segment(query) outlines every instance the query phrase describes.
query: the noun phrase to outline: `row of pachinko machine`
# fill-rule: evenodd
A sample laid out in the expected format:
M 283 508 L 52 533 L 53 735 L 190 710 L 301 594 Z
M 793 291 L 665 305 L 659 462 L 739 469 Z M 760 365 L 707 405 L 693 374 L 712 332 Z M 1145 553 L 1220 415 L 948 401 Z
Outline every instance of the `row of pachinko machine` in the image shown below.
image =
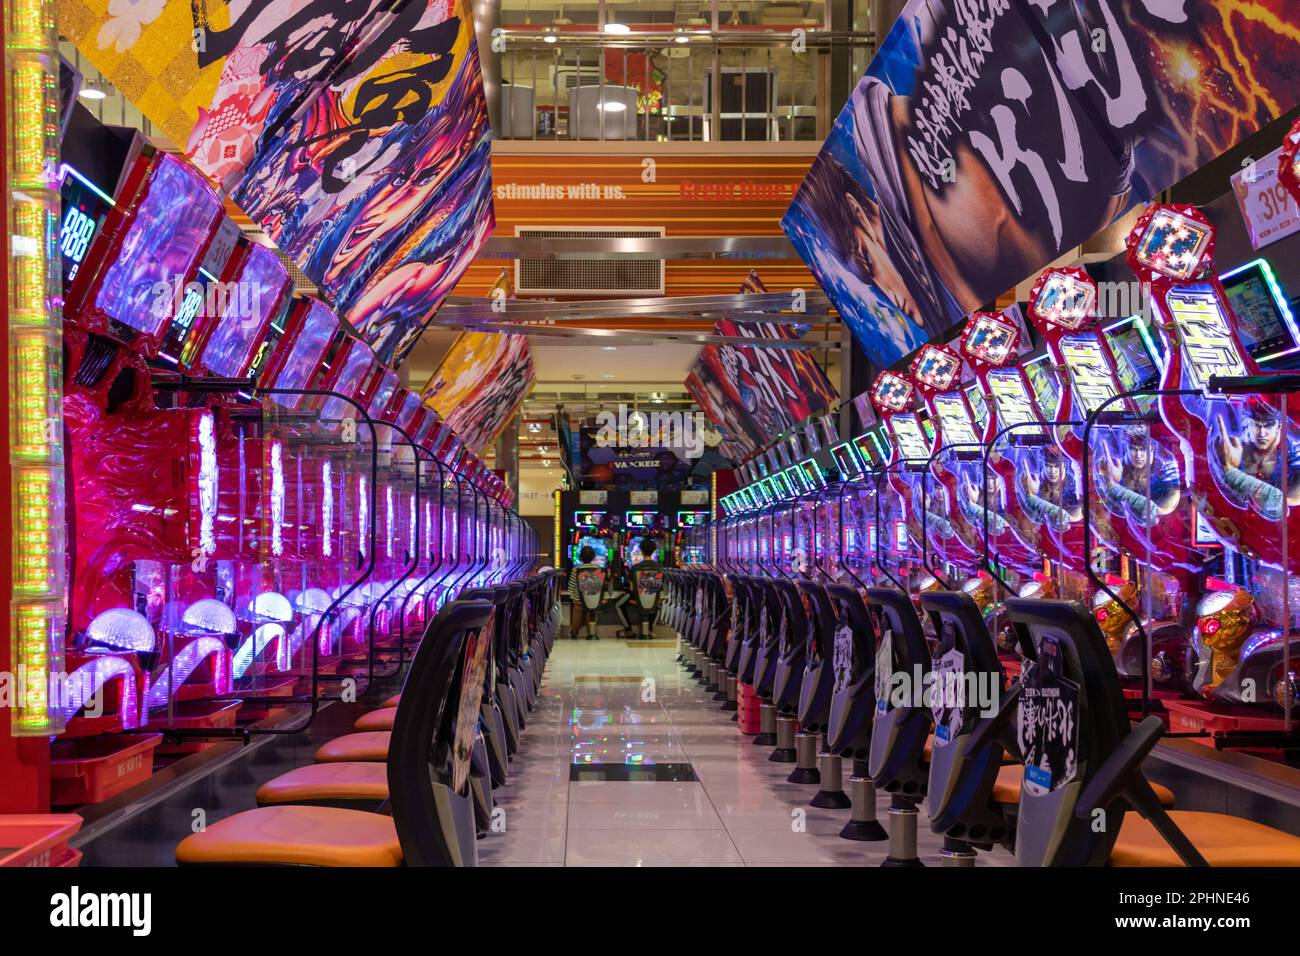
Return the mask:
M 313 719 L 322 700 L 357 694 L 403 667 L 438 608 L 465 590 L 516 579 L 534 565 L 536 538 L 511 507 L 510 491 L 324 301 L 294 292 L 290 271 L 276 251 L 245 236 L 210 183 L 185 161 L 153 147 L 134 129 L 100 126 L 68 135 L 61 174 L 64 318 L 64 484 L 48 493 L 67 504 L 67 633 L 50 638 L 48 694 L 28 694 L 13 729 L 53 736 L 51 804 L 70 807 L 98 803 L 143 781 L 155 768 L 226 738 L 295 731 Z
M 881 372 L 869 393 L 878 421 L 867 433 L 781 470 L 760 458 L 744 468 L 741 488 L 720 500 L 720 513 L 699 540 L 716 572 L 789 580 L 805 595 L 825 587 L 888 588 L 908 594 L 919 613 L 927 591 L 965 592 L 979 609 L 1005 675 L 1017 677 L 1032 650 L 1004 611 L 1007 600 L 1072 600 L 1084 607 L 1099 627 L 1131 715 L 1160 717 L 1168 735 L 1296 762 L 1296 672 L 1300 667 L 1300 413 L 1300 373 L 1260 370 L 1259 357 L 1278 350 L 1282 338 L 1300 347 L 1285 296 L 1262 259 L 1222 276 L 1214 269 L 1214 226 L 1191 205 L 1152 205 L 1127 239 L 1127 264 L 1149 293 L 1149 314 L 1103 319 L 1097 282 L 1082 268 L 1049 268 L 1038 277 L 1026 306 L 971 314 L 957 339 L 920 348 L 906 369 Z M 1262 342 L 1258 310 L 1244 320 L 1234 309 L 1241 280 L 1257 281 L 1275 307 L 1278 341 Z M 805 660 L 852 664 L 847 626 L 824 648 L 811 637 Z M 949 646 L 931 614 L 918 614 L 933 652 Z M 773 618 L 771 641 L 804 646 L 806 633 L 785 633 Z M 1027 322 L 1037 331 L 1040 348 L 1033 349 Z

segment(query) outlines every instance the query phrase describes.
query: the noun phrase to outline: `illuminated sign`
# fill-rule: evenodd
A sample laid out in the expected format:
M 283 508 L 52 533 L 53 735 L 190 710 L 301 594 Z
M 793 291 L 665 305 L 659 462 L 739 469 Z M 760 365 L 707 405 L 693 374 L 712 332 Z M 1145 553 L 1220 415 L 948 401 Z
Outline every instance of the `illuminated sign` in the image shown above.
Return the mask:
M 1085 412 L 1090 414 L 1118 394 L 1117 385 L 1099 338 L 1093 334 L 1064 337 L 1060 343 L 1063 358 L 1070 375 L 1075 392 Z
M 1038 417 L 1033 409 L 1032 400 L 1023 378 L 1016 369 L 997 369 L 989 372 L 987 376 L 988 385 L 998 412 L 1000 425 L 1002 428 L 1038 421 Z
M 1176 279 L 1188 279 L 1195 275 L 1206 252 L 1213 233 L 1210 227 L 1171 209 L 1159 209 L 1151 216 L 1134 252 L 1137 262 L 1164 276 Z
M 270 449 L 271 481 L 270 522 L 271 526 L 271 548 L 273 556 L 283 555 L 283 539 L 282 530 L 284 519 L 285 495 L 285 487 L 282 452 L 282 442 L 273 440 Z
M 877 380 L 873 388 L 873 400 L 882 407 L 894 412 L 903 412 L 908 410 L 912 402 L 913 387 L 907 380 L 893 373 L 885 372 Z
M 927 345 L 919 353 L 911 368 L 913 378 L 931 389 L 944 390 L 951 387 L 960 369 L 960 360 L 945 349 Z
M 924 461 L 931 456 L 929 445 L 916 415 L 900 415 L 891 419 L 890 424 L 901 458 L 905 460 L 917 460 Z
M 599 527 L 606 517 L 607 512 L 601 511 L 574 511 L 574 523 L 576 527 L 593 528 Z
M 993 366 L 1002 366 L 1010 359 L 1018 342 L 1019 332 L 1015 325 L 1007 322 L 994 313 L 975 313 L 962 337 L 962 347 L 968 354 Z
M 198 489 L 200 520 L 199 548 L 202 553 L 210 554 L 216 551 L 215 526 L 218 496 L 218 467 L 215 437 L 215 421 L 212 413 L 206 412 L 200 416 L 198 424 L 198 440 L 200 452 L 200 462 L 198 478 Z
M 330 557 L 332 553 L 333 505 L 332 465 L 328 458 L 323 462 L 322 471 L 322 503 L 321 507 L 322 529 L 322 552 L 325 557 Z
M 1044 281 L 1037 296 L 1030 306 L 1031 313 L 1043 321 L 1058 325 L 1068 329 L 1078 329 L 1095 314 L 1097 291 L 1094 284 L 1068 272 L 1053 271 Z
M 1208 283 L 1197 283 L 1171 289 L 1165 294 L 1164 302 L 1171 316 L 1179 327 L 1181 342 L 1193 386 L 1204 390 L 1213 376 L 1236 377 L 1249 373 L 1232 337 L 1225 312 L 1212 285 Z
M 979 444 L 980 440 L 974 429 L 969 410 L 960 395 L 951 392 L 935 396 L 934 400 L 935 412 L 941 423 L 945 444 L 952 445 L 956 444 L 965 445 Z

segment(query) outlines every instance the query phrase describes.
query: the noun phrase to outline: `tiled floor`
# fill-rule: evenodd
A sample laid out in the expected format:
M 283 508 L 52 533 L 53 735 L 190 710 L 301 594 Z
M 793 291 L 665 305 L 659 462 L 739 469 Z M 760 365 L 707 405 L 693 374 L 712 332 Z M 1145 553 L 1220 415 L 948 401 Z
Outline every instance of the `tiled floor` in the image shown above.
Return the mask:
M 478 842 L 480 865 L 616 865 L 737 866 L 879 865 L 886 855 L 887 843 L 857 843 L 837 837 L 850 812 L 814 809 L 807 804 L 818 788 L 787 783 L 790 765 L 768 762 L 770 748 L 756 747 L 676 661 L 675 642 L 660 640 L 638 643 L 607 638 L 595 642 L 558 640 L 539 703 L 530 718 L 508 785 L 495 795 L 504 813 L 504 830 Z M 922 813 L 919 840 L 922 860 L 937 866 L 941 840 L 929 832 Z M 979 865 L 1009 864 L 1009 854 L 980 854 Z M 885 821 L 886 799 L 879 799 L 880 820 Z

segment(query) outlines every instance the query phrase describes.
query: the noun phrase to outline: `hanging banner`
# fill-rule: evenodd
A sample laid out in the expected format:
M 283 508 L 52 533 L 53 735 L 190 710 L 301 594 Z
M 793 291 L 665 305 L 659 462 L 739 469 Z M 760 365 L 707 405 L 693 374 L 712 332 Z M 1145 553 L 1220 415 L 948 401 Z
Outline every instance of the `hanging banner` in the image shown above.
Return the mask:
M 492 228 L 487 111 L 468 0 L 197 0 L 191 3 L 164 3 L 159 0 L 78 0 L 59 5 L 61 32 L 208 175 L 300 266 L 341 314 L 354 321 L 384 361 L 399 361 Z
M 782 225 L 867 354 L 880 366 L 891 364 L 1098 232 L 1126 211 L 1199 168 L 1293 106 L 1300 95 L 1300 47 L 1293 25 L 1293 0 L 1130 0 L 966 0 L 954 4 L 912 0 L 903 11 L 844 108 L 785 216 Z
M 436 409 L 441 417 L 475 454 L 482 455 L 516 414 L 535 382 L 535 370 L 526 336 L 464 331 L 455 341 L 422 392 L 424 402 Z
M 808 351 L 744 345 L 707 345 L 702 350 L 684 385 L 708 417 L 724 433 L 724 454 L 744 449 L 743 457 L 822 409 L 839 402 L 839 395 Z M 715 335 L 760 339 L 799 339 L 808 327 L 759 322 L 724 320 L 715 323 Z M 757 274 L 752 271 L 739 291 L 743 294 L 760 294 L 768 291 Z

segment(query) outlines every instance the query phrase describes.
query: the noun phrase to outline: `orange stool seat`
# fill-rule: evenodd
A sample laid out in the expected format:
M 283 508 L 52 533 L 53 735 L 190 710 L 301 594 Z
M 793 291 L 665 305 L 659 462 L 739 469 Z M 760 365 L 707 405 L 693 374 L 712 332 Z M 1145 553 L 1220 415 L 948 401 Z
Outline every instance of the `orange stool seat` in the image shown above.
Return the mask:
M 396 707 L 400 700 L 401 694 L 399 693 L 389 696 L 383 703 L 383 707 L 387 708 L 390 707 Z
M 359 717 L 354 724 L 354 728 L 358 731 L 388 731 L 392 730 L 396 713 L 396 706 L 374 710 Z
M 264 783 L 256 792 L 258 806 L 295 804 L 352 800 L 384 801 L 389 794 L 386 762 L 330 762 L 302 766 Z
M 1005 764 L 1000 769 L 993 789 L 992 798 L 994 802 L 1004 804 L 1019 804 L 1021 795 L 1021 784 L 1024 772 L 1023 764 Z M 1172 807 L 1175 802 L 1175 795 L 1167 788 L 1153 782 L 1151 786 L 1163 807 Z
M 1211 866 L 1240 867 L 1300 867 L 1300 839 L 1287 833 L 1247 819 L 1217 813 L 1194 811 L 1173 811 L 1169 816 Z M 1134 811 L 1126 814 L 1110 858 L 1110 865 L 1129 867 L 1178 867 L 1184 864 L 1150 823 Z
M 177 862 L 183 865 L 215 864 L 394 867 L 402 865 L 403 855 L 393 822 L 390 817 L 363 811 L 323 807 L 279 806 L 259 808 L 239 813 L 210 825 L 205 831 L 193 834 L 180 843 L 176 851 Z
M 363 732 L 345 735 L 330 741 L 319 748 L 315 754 L 315 761 L 319 763 L 350 761 L 386 761 L 391 736 L 391 732 Z

